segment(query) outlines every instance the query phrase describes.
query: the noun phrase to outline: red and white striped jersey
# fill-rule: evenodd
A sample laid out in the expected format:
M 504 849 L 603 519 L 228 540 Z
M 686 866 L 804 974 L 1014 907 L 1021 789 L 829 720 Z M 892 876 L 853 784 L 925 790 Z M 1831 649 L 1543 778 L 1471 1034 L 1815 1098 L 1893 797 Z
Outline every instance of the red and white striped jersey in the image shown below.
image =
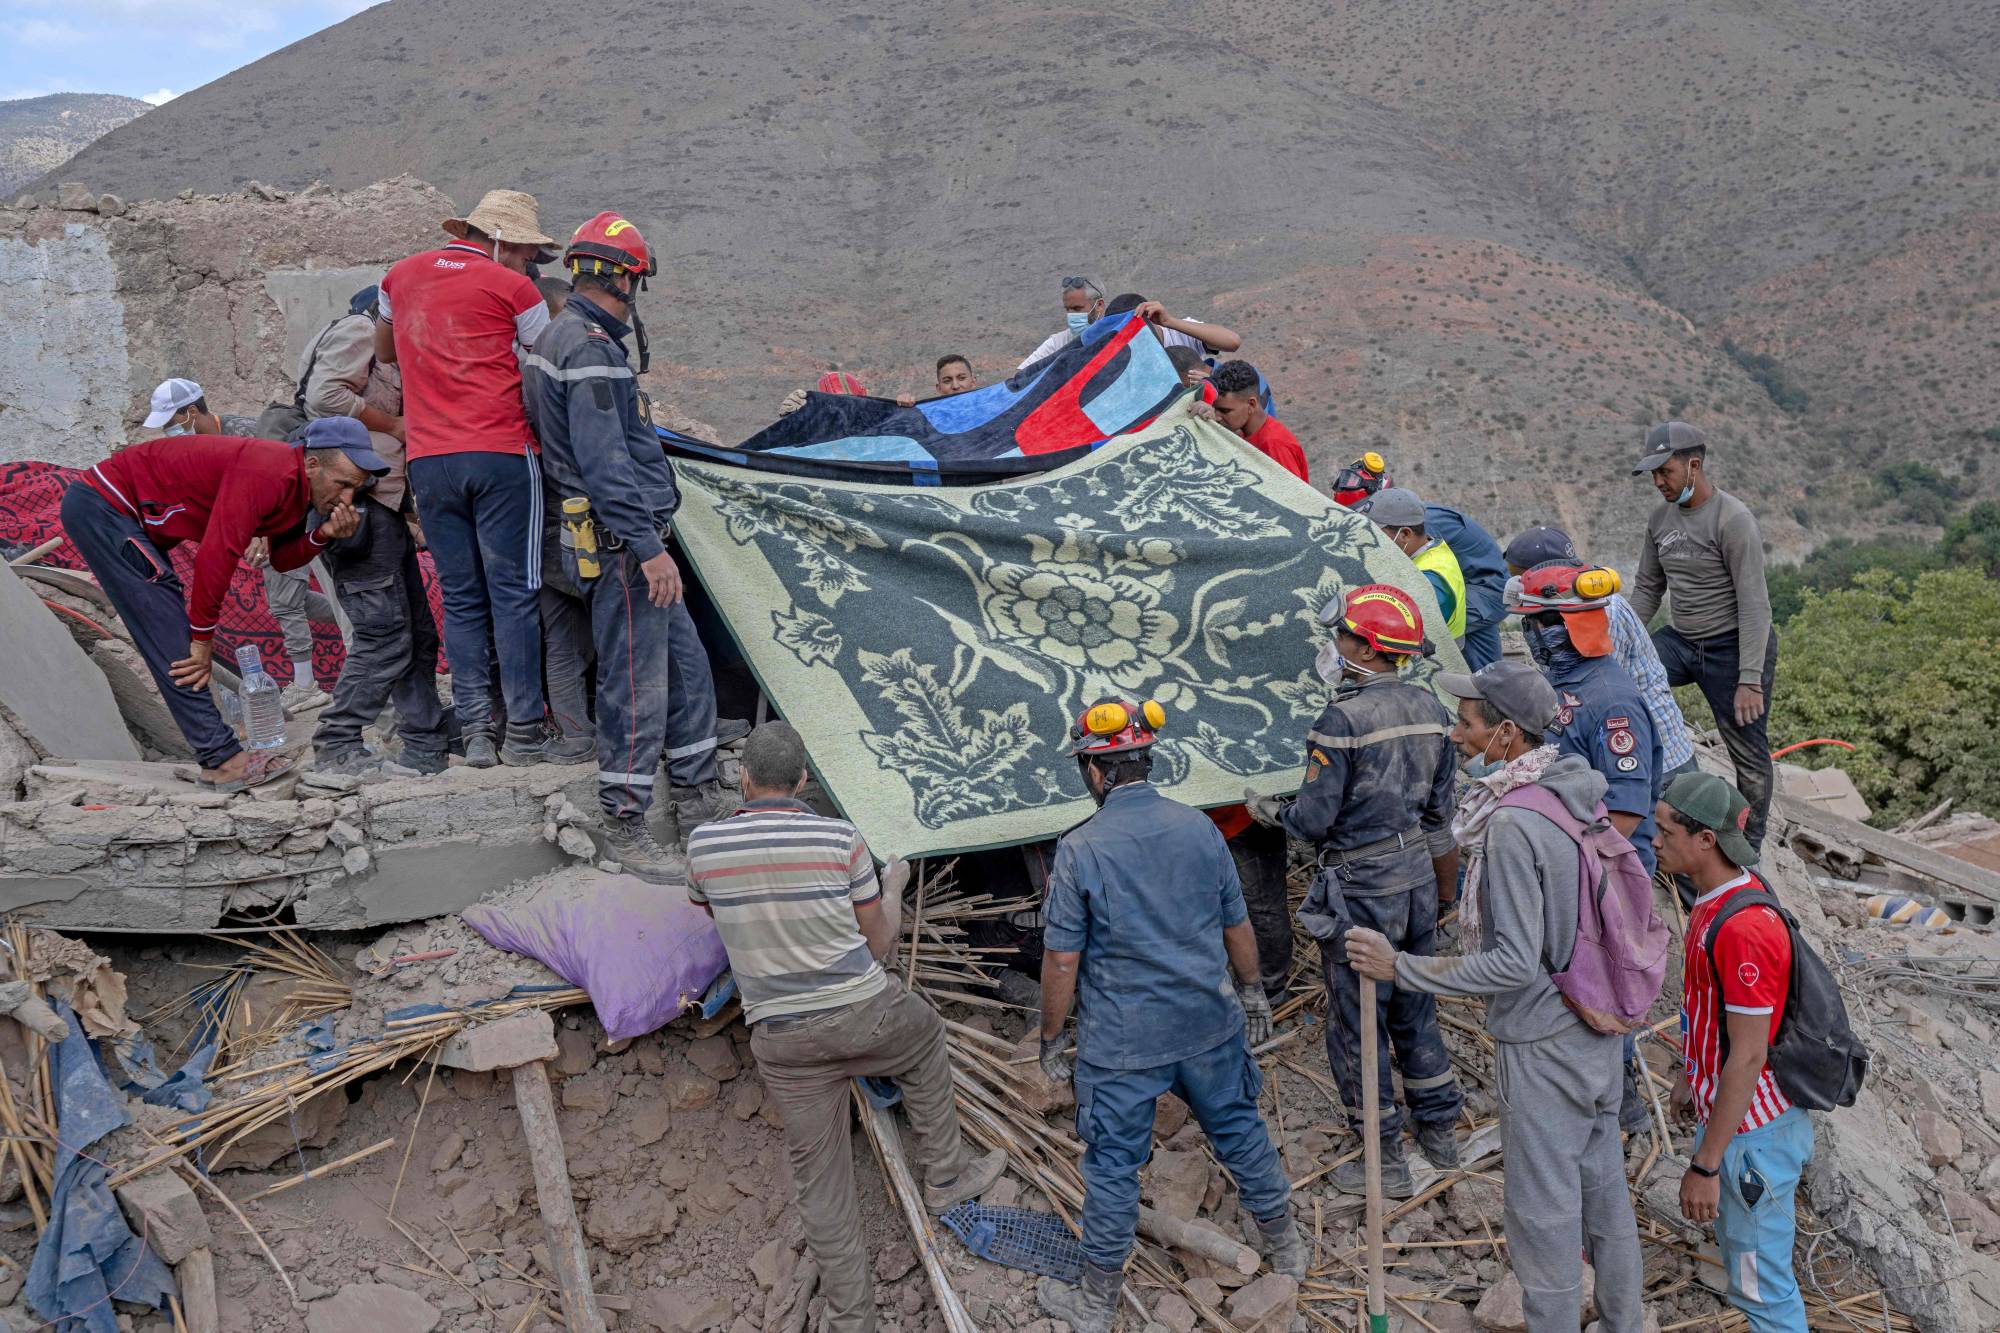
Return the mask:
M 1710 924 L 1727 899 L 1740 890 L 1766 887 L 1747 870 L 1740 876 L 1698 898 L 1689 919 L 1684 945 L 1684 994 L 1681 1016 L 1685 1068 L 1699 1121 L 1706 1125 L 1718 1091 L 1722 1067 L 1721 1038 L 1724 1012 L 1769 1015 L 1770 1035 L 1775 1038 L 1786 1002 L 1791 966 L 1791 940 L 1786 924 L 1770 909 L 1756 906 L 1734 915 L 1723 927 L 1717 939 L 1712 969 L 1702 946 Z M 1790 1108 L 1767 1062 L 1738 1132 L 1748 1132 L 1769 1123 Z

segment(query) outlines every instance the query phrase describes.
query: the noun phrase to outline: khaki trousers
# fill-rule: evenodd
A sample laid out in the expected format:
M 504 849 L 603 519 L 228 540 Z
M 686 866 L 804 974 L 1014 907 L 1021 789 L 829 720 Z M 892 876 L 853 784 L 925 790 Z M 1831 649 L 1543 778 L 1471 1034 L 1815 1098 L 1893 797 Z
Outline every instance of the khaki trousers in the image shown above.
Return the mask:
M 767 1090 L 782 1114 L 788 1156 L 808 1246 L 818 1265 L 831 1333 L 873 1333 L 876 1323 L 870 1264 L 862 1237 L 851 1155 L 851 1081 L 859 1076 L 884 1076 L 897 1080 L 914 1135 L 918 1168 L 929 1185 L 951 1182 L 969 1162 L 955 1105 L 943 1022 L 934 1009 L 890 975 L 882 993 L 855 1004 L 799 1016 L 760 1021 L 752 1026 L 752 1051 Z

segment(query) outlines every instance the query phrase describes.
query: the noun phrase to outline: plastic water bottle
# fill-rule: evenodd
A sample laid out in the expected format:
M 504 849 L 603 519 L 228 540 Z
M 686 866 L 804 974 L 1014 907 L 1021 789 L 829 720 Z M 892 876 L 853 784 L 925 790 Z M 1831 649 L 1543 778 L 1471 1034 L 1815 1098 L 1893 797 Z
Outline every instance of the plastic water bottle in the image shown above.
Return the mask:
M 253 645 L 238 646 L 236 657 L 241 684 L 240 692 L 245 722 L 246 743 L 251 750 L 269 750 L 281 747 L 285 741 L 285 724 L 279 684 L 263 669 L 259 650 Z

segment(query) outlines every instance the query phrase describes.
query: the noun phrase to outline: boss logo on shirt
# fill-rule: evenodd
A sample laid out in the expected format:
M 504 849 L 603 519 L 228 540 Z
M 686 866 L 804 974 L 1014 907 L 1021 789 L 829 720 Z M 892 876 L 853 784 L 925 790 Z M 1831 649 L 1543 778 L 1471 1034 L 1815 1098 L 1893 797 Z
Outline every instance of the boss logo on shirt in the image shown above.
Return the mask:
M 437 268 L 451 270 L 461 270 L 467 267 L 465 261 L 453 261 L 440 257 L 434 261 Z

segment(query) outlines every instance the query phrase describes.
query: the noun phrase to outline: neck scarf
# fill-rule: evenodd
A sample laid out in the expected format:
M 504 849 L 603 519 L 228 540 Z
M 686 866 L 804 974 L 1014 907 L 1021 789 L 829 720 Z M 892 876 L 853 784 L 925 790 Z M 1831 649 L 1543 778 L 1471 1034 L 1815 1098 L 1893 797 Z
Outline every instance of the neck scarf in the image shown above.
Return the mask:
M 1471 783 L 1455 812 L 1452 823 L 1453 839 L 1465 856 L 1464 884 L 1459 900 L 1459 935 L 1461 952 L 1473 952 L 1479 948 L 1483 884 L 1484 837 L 1487 824 L 1506 795 L 1516 788 L 1537 783 L 1559 756 L 1555 745 L 1543 745 L 1510 761 Z

